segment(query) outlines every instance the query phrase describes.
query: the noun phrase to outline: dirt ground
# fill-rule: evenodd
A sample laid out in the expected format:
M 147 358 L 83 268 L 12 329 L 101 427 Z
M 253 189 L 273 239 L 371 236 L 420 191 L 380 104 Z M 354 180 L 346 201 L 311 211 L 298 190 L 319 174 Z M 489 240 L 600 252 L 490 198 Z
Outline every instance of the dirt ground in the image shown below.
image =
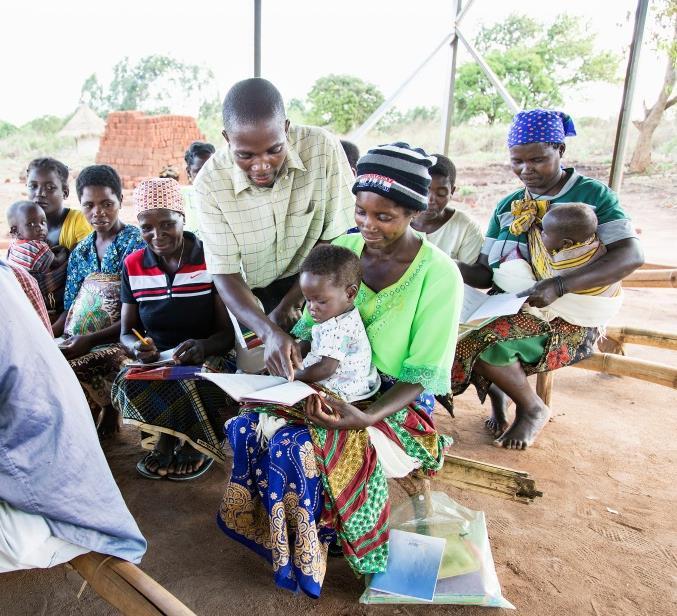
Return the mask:
M 628 378 L 609 377 L 570 367 L 556 374 L 552 419 L 535 446 L 523 453 L 496 449 L 482 426 L 483 412 L 473 390 L 458 398 L 455 420 L 440 408 L 436 413 L 439 429 L 453 435 L 456 454 L 528 471 L 545 495 L 529 506 L 436 483 L 435 489 L 446 490 L 463 505 L 486 511 L 493 554 L 504 595 L 517 607 L 517 614 L 563 616 L 648 616 L 677 613 L 677 538 L 675 470 L 676 450 L 670 435 L 677 433 L 676 391 Z M 321 599 L 315 601 L 276 589 L 267 563 L 222 535 L 213 522 L 228 470 L 214 467 L 206 477 L 191 483 L 151 482 L 138 476 L 133 468 L 141 453 L 136 432 L 126 427 L 116 440 L 104 443 L 104 451 L 128 505 L 150 545 L 141 567 L 199 615 L 303 613 L 316 616 L 395 614 L 480 614 L 481 608 L 444 606 L 366 606 L 356 603 L 364 587 L 341 559 L 331 559 Z M 82 581 L 76 573 L 62 566 L 51 570 L 19 572 L 0 576 L 0 614 L 8 616 L 31 614 L 115 614 L 89 587 L 77 598 Z M 648 261 L 677 265 L 674 244 L 677 222 L 675 174 L 626 179 L 622 199 L 641 235 Z M 676 331 L 677 290 L 629 290 L 618 324 Z M 459 184 L 476 187 L 464 200 L 466 208 L 484 222 L 497 198 L 511 189 L 511 179 L 502 167 L 459 168 Z M 675 364 L 675 354 L 630 346 L 630 355 Z M 20 190 L 19 184 L 0 185 L 0 203 L 7 205 L 7 196 Z M 578 167 L 586 173 L 604 179 L 606 169 Z M 392 485 L 394 499 L 405 497 L 399 486 Z

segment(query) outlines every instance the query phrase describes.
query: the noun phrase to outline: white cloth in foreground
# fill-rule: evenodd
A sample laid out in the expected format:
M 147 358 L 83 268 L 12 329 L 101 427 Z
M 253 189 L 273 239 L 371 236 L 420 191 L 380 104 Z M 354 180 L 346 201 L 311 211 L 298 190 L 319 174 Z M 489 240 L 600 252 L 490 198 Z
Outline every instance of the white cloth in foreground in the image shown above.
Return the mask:
M 89 549 L 76 545 L 54 536 L 51 532 L 45 518 L 39 515 L 30 514 L 14 508 L 5 502 L 0 501 L 0 573 L 22 569 L 51 567 L 61 564 L 90 551 Z
M 50 534 L 68 544 L 82 546 L 85 550 L 115 556 L 138 563 L 146 549 L 146 542 L 127 508 L 102 451 L 86 399 L 73 371 L 38 317 L 9 267 L 0 258 L 0 400 L 0 501 L 19 511 L 36 516 L 47 526 Z M 14 555 L 32 552 L 14 547 L 32 539 L 11 534 L 22 527 L 3 525 L 3 534 Z M 49 562 L 53 556 L 46 553 L 43 557 Z
M 370 426 L 366 428 L 386 478 L 398 478 L 406 476 L 421 465 L 420 461 L 409 456 L 405 451 L 378 429 Z
M 607 297 L 568 293 L 541 309 L 528 306 L 524 307 L 528 312 L 546 321 L 559 317 L 571 324 L 586 327 L 604 328 L 612 318 L 618 314 L 622 305 L 623 297 L 622 293 L 615 297 Z M 506 261 L 494 270 L 493 277 L 495 284 L 507 293 L 518 293 L 530 288 L 535 282 L 535 277 L 529 264 L 524 259 L 512 259 Z

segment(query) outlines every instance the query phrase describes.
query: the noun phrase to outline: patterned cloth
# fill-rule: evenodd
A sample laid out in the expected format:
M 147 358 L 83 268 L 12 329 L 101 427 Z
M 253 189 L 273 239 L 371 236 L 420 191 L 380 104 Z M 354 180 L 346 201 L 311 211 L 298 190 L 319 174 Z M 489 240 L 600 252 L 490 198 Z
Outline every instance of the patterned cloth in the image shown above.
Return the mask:
M 223 438 L 222 433 L 224 422 L 236 412 L 237 406 L 225 392 L 210 381 L 189 379 L 185 380 L 175 380 L 149 381 L 125 379 L 126 370 L 122 369 L 115 379 L 112 388 L 112 405 L 121 412 L 125 423 L 135 426 L 157 437 L 162 433 L 185 439 L 193 448 L 222 463 L 226 460 L 222 447 Z M 212 358 L 204 365 L 210 370 L 217 366 L 224 367 Z
M 142 212 L 153 209 L 165 209 L 184 214 L 184 209 L 183 198 L 180 186 L 177 181 L 171 178 L 150 178 L 141 181 L 134 190 L 133 197 L 134 211 L 137 216 Z
M 452 372 L 452 391 L 454 396 L 462 394 L 471 382 L 476 386 L 480 400 L 484 402 L 490 382 L 475 373 L 473 367 L 478 357 L 486 361 L 489 357 L 485 354 L 495 346 L 504 343 L 532 342 L 536 338 L 541 337 L 542 352 L 534 354 L 529 349 L 529 363 L 521 361 L 522 368 L 527 376 L 535 373 L 552 371 L 575 363 L 590 356 L 599 334 L 598 329 L 575 326 L 559 318 L 548 322 L 526 312 L 521 311 L 515 315 L 500 318 L 462 338 L 458 342 Z M 519 348 L 519 344 L 512 344 L 513 348 Z
M 31 272 L 38 284 L 50 317 L 54 321 L 64 311 L 63 300 L 67 275 L 67 262 L 63 262 L 62 264 L 46 272 Z
M 120 320 L 121 305 L 120 300 L 120 275 L 94 272 L 88 275 L 80 285 L 79 292 L 68 313 L 64 327 L 64 334 L 68 336 L 85 335 L 100 331 L 111 326 Z
M 547 200 L 533 200 L 530 196 L 525 188 L 525 198 L 520 200 L 516 200 L 511 203 L 511 212 L 513 219 L 509 227 L 510 233 L 515 236 L 528 232 L 534 223 L 541 224 L 543 218 L 548 211 L 549 203 Z
M 146 246 L 142 239 L 138 227 L 125 224 L 107 249 L 101 262 L 96 251 L 96 233 L 92 232 L 74 248 L 69 258 L 64 296 L 64 309 L 69 310 L 85 278 L 92 273 L 113 274 L 121 275 L 123 261 L 130 254 L 136 250 Z
M 333 240 L 354 224 L 354 198 L 351 192 L 354 176 L 338 139 L 322 128 L 291 125 L 288 132 L 288 156 L 271 188 L 255 186 L 237 165 L 229 148 L 222 148 L 205 163 L 194 184 L 201 238 L 204 242 L 208 269 L 213 274 L 237 274 L 242 272 L 250 288 L 266 287 L 275 280 L 292 276 L 298 272 L 301 263 L 319 240 Z
M 563 112 L 540 109 L 518 112 L 514 117 L 509 132 L 507 141 L 509 149 L 515 145 L 534 143 L 564 143 L 565 137 L 577 135 L 572 118 Z
M 342 399 L 350 402 L 372 396 L 379 387 L 379 379 L 376 369 L 371 360 L 371 347 L 358 310 L 353 310 L 326 321 L 312 326 L 311 333 L 312 338 L 310 351 L 303 361 L 304 368 L 319 362 L 324 357 L 333 358 L 339 362 L 337 369 L 330 377 L 318 383 L 334 393 Z
M 30 302 L 51 336 L 53 335 L 49 318 L 45 304 L 37 282 L 24 268 L 8 264 Z
M 565 271 L 572 271 L 588 265 L 603 257 L 607 252 L 606 247 L 600 241 L 596 234 L 588 240 L 558 251 L 554 255 L 549 253 L 542 240 L 541 229 L 535 225 L 529 232 L 529 249 L 531 257 L 531 266 L 537 280 L 541 280 L 554 277 Z M 616 297 L 622 293 L 622 281 L 617 282 L 576 292 L 577 294 L 604 297 Z
M 54 260 L 55 256 L 47 242 L 36 240 L 14 240 L 10 245 L 8 251 L 7 259 L 10 263 L 24 268 L 28 270 L 33 270 L 37 272 L 44 272 L 49 270 Z
M 330 430 L 304 425 L 302 408 L 301 404 L 291 407 L 246 405 L 239 416 L 226 423 L 226 433 L 234 454 L 233 469 L 217 519 L 220 528 L 229 536 L 263 556 L 272 563 L 276 585 L 293 591 L 300 590 L 315 599 L 319 596 L 326 569 L 327 549 L 338 534 L 346 558 L 357 574 L 383 571 L 387 562 L 389 502 L 387 482 L 366 430 Z M 435 431 L 431 417 L 435 397 L 425 392 L 414 402 L 375 426 L 409 455 L 419 460 L 423 469 L 433 473 L 442 466 L 445 440 Z M 288 424 L 276 432 L 264 447 L 255 435 L 261 413 L 284 418 Z M 382 390 L 392 386 L 394 380 L 384 377 Z
M 88 275 L 82 283 L 79 292 L 68 313 L 64 329 L 64 336 L 84 335 L 105 329 L 120 320 L 120 274 L 93 273 Z M 82 386 L 91 409 L 95 415 L 102 408 L 111 405 L 111 389 L 113 380 L 127 356 L 122 346 L 118 343 L 96 346 L 83 356 L 68 361 Z

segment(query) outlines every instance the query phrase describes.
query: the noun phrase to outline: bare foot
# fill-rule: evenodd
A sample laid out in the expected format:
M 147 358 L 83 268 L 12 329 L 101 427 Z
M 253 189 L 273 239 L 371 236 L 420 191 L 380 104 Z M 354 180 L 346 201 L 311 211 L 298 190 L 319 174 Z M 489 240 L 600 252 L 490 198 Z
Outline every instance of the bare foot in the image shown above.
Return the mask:
M 485 426 L 494 437 L 498 437 L 504 433 L 510 425 L 507 417 L 508 397 L 493 383 L 488 390 L 488 395 L 491 405 L 491 416 L 485 420 Z
M 547 422 L 550 416 L 550 410 L 546 405 L 542 404 L 528 408 L 517 407 L 516 412 L 516 418 L 512 425 L 498 438 L 493 442 L 496 446 L 505 448 L 522 450 L 532 445 L 539 433 Z

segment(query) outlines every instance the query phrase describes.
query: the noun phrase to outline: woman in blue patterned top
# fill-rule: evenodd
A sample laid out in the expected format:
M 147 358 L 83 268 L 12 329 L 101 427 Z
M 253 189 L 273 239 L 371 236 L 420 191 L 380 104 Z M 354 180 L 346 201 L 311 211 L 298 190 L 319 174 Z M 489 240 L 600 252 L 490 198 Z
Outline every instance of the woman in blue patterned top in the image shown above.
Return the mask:
M 91 407 L 100 435 L 105 436 L 117 429 L 117 418 L 112 406 L 110 393 L 112 382 L 126 356 L 118 343 L 120 328 L 120 278 L 123 262 L 127 255 L 145 246 L 138 228 L 124 223 L 119 219 L 122 197 L 121 181 L 116 171 L 107 165 L 93 165 L 82 170 L 77 180 L 76 189 L 83 213 L 94 230 L 75 247 L 69 258 L 64 303 L 65 310 L 54 325 L 55 335 L 63 334 L 65 339 L 60 348 L 78 377 Z

